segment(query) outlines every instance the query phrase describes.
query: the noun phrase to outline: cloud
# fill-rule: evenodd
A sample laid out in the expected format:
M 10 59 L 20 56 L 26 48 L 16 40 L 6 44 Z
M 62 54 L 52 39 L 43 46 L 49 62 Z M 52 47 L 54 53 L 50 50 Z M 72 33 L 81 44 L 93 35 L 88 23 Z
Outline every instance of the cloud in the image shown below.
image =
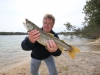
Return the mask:
M 54 30 L 58 32 L 61 31 L 62 31 L 66 28 L 63 25 L 64 23 L 69 22 L 74 25 L 81 27 L 80 24 L 81 26 L 81 24 L 84 20 L 84 14 L 82 14 L 83 9 L 83 5 L 84 6 L 86 1 L 84 0 L 58 0 L 60 1 L 56 0 L 51 1 L 53 0 L 1 0 L 0 3 L 0 31 L 21 31 L 25 32 L 25 28 L 23 27 L 21 26 L 23 26 L 22 22 L 26 20 L 24 19 L 27 18 L 36 24 L 40 27 L 42 26 L 42 19 L 44 15 L 44 14 L 49 13 L 53 14 L 55 16 L 56 20 L 55 27 L 54 25 Z

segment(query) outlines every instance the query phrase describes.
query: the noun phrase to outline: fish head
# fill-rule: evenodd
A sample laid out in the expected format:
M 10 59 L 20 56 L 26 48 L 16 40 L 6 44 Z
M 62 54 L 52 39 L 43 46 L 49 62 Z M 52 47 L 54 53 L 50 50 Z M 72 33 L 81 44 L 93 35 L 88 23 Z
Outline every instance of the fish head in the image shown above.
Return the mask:
M 34 29 L 34 25 L 31 23 L 33 22 L 31 22 L 27 19 L 26 18 L 26 23 L 23 23 L 28 32 Z

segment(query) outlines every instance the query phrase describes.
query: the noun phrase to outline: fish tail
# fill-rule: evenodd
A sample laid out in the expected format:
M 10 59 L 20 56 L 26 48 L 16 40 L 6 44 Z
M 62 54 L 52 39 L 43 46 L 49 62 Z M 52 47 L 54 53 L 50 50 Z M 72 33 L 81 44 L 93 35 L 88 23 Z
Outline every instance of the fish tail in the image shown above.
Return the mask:
M 80 50 L 74 46 L 71 46 L 72 50 L 70 51 L 68 51 L 69 56 L 73 58 L 74 59 L 76 55 L 76 54 L 80 52 Z

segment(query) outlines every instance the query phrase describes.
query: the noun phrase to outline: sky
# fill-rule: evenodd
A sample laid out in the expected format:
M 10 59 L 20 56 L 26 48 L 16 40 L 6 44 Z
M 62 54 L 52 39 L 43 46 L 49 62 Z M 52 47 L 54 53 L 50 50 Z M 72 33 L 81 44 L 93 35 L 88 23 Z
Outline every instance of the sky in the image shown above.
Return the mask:
M 80 27 L 80 28 L 83 27 L 82 22 L 84 22 L 84 19 L 85 15 L 83 12 L 82 14 L 84 5 L 86 5 L 86 0 L 0 0 L 0 32 L 27 32 L 27 31 L 24 26 L 23 23 L 23 21 L 24 23 L 26 18 L 34 23 L 39 27 L 41 28 L 42 26 L 42 21 L 45 14 L 49 13 L 55 16 L 55 24 L 53 28 L 54 31 L 56 32 L 60 32 L 66 30 L 66 27 L 64 25 L 65 23 L 70 22 L 70 24 L 76 26 L 77 28 Z

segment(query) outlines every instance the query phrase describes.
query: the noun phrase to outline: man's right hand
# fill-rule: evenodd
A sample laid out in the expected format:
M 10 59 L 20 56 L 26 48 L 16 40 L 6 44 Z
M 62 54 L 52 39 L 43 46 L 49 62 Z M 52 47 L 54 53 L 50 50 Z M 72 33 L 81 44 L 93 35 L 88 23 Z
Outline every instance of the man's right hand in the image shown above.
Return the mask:
M 35 30 L 31 30 L 28 34 L 28 39 L 29 37 L 30 42 L 34 43 L 38 40 L 40 35 L 39 31 Z

